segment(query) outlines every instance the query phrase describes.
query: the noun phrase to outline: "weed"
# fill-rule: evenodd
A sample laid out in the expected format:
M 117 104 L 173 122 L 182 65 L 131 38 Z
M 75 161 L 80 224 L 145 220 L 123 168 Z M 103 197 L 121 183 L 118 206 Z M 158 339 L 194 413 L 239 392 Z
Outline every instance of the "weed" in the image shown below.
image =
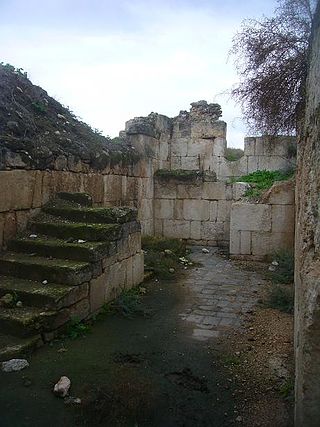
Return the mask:
M 142 312 L 141 305 L 142 304 L 141 295 L 145 293 L 145 288 L 136 287 L 122 292 L 120 296 L 116 300 L 110 304 L 110 308 L 111 312 L 116 312 L 126 317 L 130 318 L 137 314 Z
M 294 290 L 293 285 L 285 285 L 273 285 L 266 300 L 266 304 L 268 307 L 277 309 L 280 311 L 288 313 L 293 313 L 294 307 Z
M 280 171 L 274 171 L 260 170 L 241 177 L 236 181 L 241 182 L 246 182 L 251 184 L 251 188 L 246 191 L 245 196 L 251 199 L 259 199 L 264 191 L 268 189 L 277 181 L 284 181 L 290 179 L 294 174 L 294 169 L 286 172 Z
M 75 318 L 73 319 L 72 319 L 70 323 L 66 334 L 69 338 L 74 339 L 80 338 L 85 336 L 86 334 L 90 332 L 90 325 L 86 323 L 82 322 Z
M 272 259 L 278 263 L 274 271 L 270 272 L 269 275 L 273 283 L 289 284 L 294 282 L 294 256 L 292 252 L 283 250 L 277 252 L 273 255 Z
M 145 252 L 145 269 L 153 272 L 157 278 L 168 280 L 175 278 L 175 273 L 181 270 L 181 265 L 191 265 L 192 263 L 186 258 L 187 250 L 185 242 L 178 239 L 171 239 L 148 236 L 142 238 L 142 247 Z
M 290 379 L 285 382 L 279 387 L 279 392 L 280 396 L 286 399 L 293 399 L 294 385 L 293 381 Z

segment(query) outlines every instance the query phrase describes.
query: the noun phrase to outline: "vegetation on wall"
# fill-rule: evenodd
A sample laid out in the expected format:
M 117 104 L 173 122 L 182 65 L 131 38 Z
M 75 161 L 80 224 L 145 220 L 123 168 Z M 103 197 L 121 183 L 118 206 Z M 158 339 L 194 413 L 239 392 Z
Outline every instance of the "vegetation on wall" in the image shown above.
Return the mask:
M 225 150 L 225 156 L 226 160 L 231 161 L 236 161 L 240 159 L 244 154 L 244 150 L 230 147 Z
M 277 181 L 284 181 L 289 179 L 293 177 L 295 172 L 292 170 L 286 172 L 280 171 L 257 170 L 258 171 L 242 176 L 236 180 L 239 182 L 245 182 L 250 184 L 251 188 L 246 191 L 245 196 L 251 199 L 259 199 L 263 193 L 263 192 L 272 187 L 273 184 Z

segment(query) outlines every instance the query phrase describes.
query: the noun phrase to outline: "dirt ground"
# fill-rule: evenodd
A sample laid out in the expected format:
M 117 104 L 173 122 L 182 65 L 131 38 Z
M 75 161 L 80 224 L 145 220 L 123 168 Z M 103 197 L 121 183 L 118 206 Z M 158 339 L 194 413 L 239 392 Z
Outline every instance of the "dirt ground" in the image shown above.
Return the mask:
M 181 320 L 180 315 L 190 298 L 184 284 L 185 277 L 181 277 L 178 281 L 150 281 L 144 285 L 146 290 L 139 313 L 130 319 L 116 314 L 108 315 L 97 321 L 86 335 L 75 340 L 61 339 L 43 347 L 29 359 L 30 367 L 20 372 L 8 374 L 0 373 L 0 427 L 47 426 L 68 426 L 193 427 L 220 427 L 232 425 L 290 427 L 292 409 L 290 381 L 292 373 L 292 316 L 282 314 L 276 311 L 257 307 L 247 314 L 241 328 L 217 339 L 202 341 L 192 339 L 191 325 Z M 62 375 L 66 375 L 72 380 L 71 396 L 82 399 L 80 404 L 69 399 L 65 400 L 55 397 L 52 392 L 53 386 Z

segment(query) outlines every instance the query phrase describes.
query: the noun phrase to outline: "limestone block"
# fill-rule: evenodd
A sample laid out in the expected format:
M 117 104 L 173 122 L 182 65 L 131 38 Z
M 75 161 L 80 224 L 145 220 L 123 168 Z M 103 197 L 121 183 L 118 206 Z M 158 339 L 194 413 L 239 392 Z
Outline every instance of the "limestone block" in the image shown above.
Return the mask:
M 129 236 L 126 237 L 118 240 L 117 241 L 116 243 L 117 247 L 117 261 L 121 261 L 131 256 L 129 245 Z
M 244 140 L 244 154 L 247 156 L 254 156 L 255 154 L 255 146 L 256 138 L 252 137 L 245 137 Z
M 27 224 L 30 217 L 30 212 L 29 210 L 26 210 L 22 211 L 16 211 L 17 233 L 18 232 L 24 231 L 27 227 Z
M 171 169 L 180 169 L 182 168 L 181 163 L 181 156 L 175 156 L 171 155 Z
M 214 156 L 219 156 L 224 157 L 227 144 L 226 139 L 222 137 L 217 137 L 213 140 L 212 147 L 213 148 L 212 152 Z
M 203 199 L 208 200 L 226 200 L 227 196 L 226 184 L 222 182 L 204 182 L 203 185 L 203 196 L 202 194 Z
M 240 254 L 244 255 L 251 254 L 251 232 L 249 231 L 241 231 L 240 234 Z
M 219 200 L 217 203 L 217 221 L 219 222 L 223 222 L 227 221 L 230 222 L 230 218 L 232 201 L 226 200 Z
M 139 219 L 144 220 L 152 219 L 153 217 L 153 200 L 149 199 L 142 199 L 139 211 Z
M 160 144 L 160 150 L 159 152 L 161 161 L 162 160 L 167 160 L 169 156 L 169 144 L 167 142 L 161 141 Z
M 191 221 L 190 224 L 190 238 L 194 240 L 200 240 L 201 238 L 201 221 Z
M 4 231 L 3 235 L 3 239 L 4 243 L 6 243 L 10 240 L 16 237 L 17 229 L 17 223 L 16 216 L 15 212 L 10 212 L 5 214 Z
M 151 178 L 144 178 L 141 180 L 142 190 L 142 194 L 141 198 L 150 199 L 152 199 L 154 196 L 154 186 L 153 179 Z
M 254 139 L 256 139 L 255 148 L 255 155 L 257 156 L 261 156 L 265 155 L 264 142 L 265 138 L 263 137 L 258 137 Z
M 209 220 L 209 202 L 205 200 L 184 200 L 183 205 L 183 215 L 185 220 L 205 221 Z
M 183 184 L 178 184 L 177 187 L 177 198 L 180 199 L 200 199 L 202 196 L 202 183 L 198 182 L 200 183 L 194 184 L 187 183 Z
M 129 234 L 128 238 L 129 252 L 131 256 L 141 251 L 141 234 L 140 232 L 136 232 L 136 233 Z
M 38 208 L 42 206 L 42 188 L 43 176 L 43 172 L 41 171 L 35 171 L 35 179 L 34 190 L 32 200 L 32 207 L 34 208 Z
M 242 233 L 238 230 L 231 230 L 230 233 L 230 254 L 235 255 L 240 254 L 240 233 Z
M 154 227 L 155 235 L 158 236 L 162 236 L 163 234 L 163 221 L 158 219 L 155 219 L 154 223 Z
M 269 231 L 269 233 L 261 232 L 252 232 L 251 237 L 251 251 L 252 255 L 258 256 L 262 257 L 270 254 L 276 250 L 279 248 L 273 248 L 272 245 L 272 235 Z
M 104 196 L 103 201 L 105 205 L 106 203 L 107 202 L 111 202 L 117 200 L 121 200 L 122 196 L 122 177 L 119 175 L 107 175 L 103 176 L 103 190 Z
M 218 201 L 210 201 L 209 204 L 209 219 L 211 222 L 215 222 L 217 220 L 218 212 Z
M 108 284 L 108 279 L 109 271 L 107 271 L 97 278 L 90 281 L 89 286 L 90 311 L 92 313 L 96 312 L 98 310 L 102 307 L 105 302 L 106 289 Z
M 263 204 L 254 204 L 246 203 L 236 202 L 232 204 L 231 213 L 231 227 L 233 230 L 256 231 L 271 231 L 271 206 Z
M 223 223 L 215 222 L 205 221 L 201 223 L 201 239 L 206 240 L 222 240 L 224 236 L 224 225 Z
M 274 252 L 278 251 L 279 250 L 286 250 L 292 252 L 293 252 L 294 248 L 294 232 L 292 231 L 290 232 L 273 232 L 271 236 L 271 243 L 273 251 Z
M 154 215 L 156 219 L 171 219 L 173 218 L 174 210 L 174 200 L 172 199 L 156 199 L 154 202 Z
M 295 201 L 294 186 L 294 181 L 291 180 L 287 181 L 277 182 L 263 195 L 262 202 L 267 203 L 279 205 L 294 205 Z
M 133 281 L 132 285 L 135 286 L 141 283 L 144 279 L 144 255 L 142 251 L 138 253 L 132 257 L 132 268 L 133 276 L 132 281 Z
M 177 186 L 175 183 L 157 180 L 156 178 L 155 183 L 155 198 L 158 199 L 176 199 L 177 197 Z
M 249 174 L 256 171 L 260 169 L 259 166 L 259 157 L 255 156 L 250 156 L 248 157 L 247 158 L 248 165 L 247 169 L 247 173 Z
M 186 239 L 190 238 L 190 221 L 182 220 L 163 220 L 163 235 L 166 237 L 177 238 L 181 238 Z
M 0 186 L 1 190 L 0 207 L 0 212 L 12 210 L 30 209 L 32 207 L 33 197 L 36 182 L 35 177 L 35 171 L 14 170 L 12 171 L 0 171 Z
M 245 194 L 248 189 L 250 189 L 250 184 L 245 182 L 237 182 L 232 185 L 233 196 L 233 200 L 236 201 L 240 200 Z
M 201 150 L 201 145 L 197 142 L 193 140 L 189 140 L 187 144 L 187 155 L 190 156 L 197 156 L 200 154 Z
M 69 307 L 68 308 L 69 315 L 70 319 L 77 319 L 77 321 L 80 321 L 88 317 L 90 313 L 90 305 L 89 300 L 88 298 L 84 298 L 84 299 Z M 61 326 L 56 324 L 55 327 Z
M 184 214 L 183 210 L 184 204 L 184 200 L 180 199 L 181 200 L 175 200 L 174 207 L 174 216 L 170 219 L 174 219 L 183 220 L 184 218 Z
M 145 220 L 141 221 L 141 234 L 144 235 L 152 235 L 154 232 L 154 227 L 153 220 Z
M 272 232 L 285 232 L 294 233 L 294 226 L 295 228 L 294 221 L 295 217 L 294 216 L 294 205 L 272 205 Z
M 198 156 L 189 156 L 185 157 L 181 157 L 181 169 L 192 170 L 198 170 L 199 168 L 199 160 Z
M 182 157 L 187 156 L 188 150 L 188 139 L 175 139 L 177 140 L 172 140 L 171 145 L 171 154 L 174 156 L 180 156 Z
M 125 260 L 125 264 L 124 266 L 126 270 L 126 285 L 125 283 L 126 289 L 130 289 L 133 285 L 133 257 L 129 257 L 129 258 Z
M 78 186 L 74 191 L 83 191 L 91 195 L 94 202 L 95 203 L 102 203 L 104 199 L 104 179 L 102 175 L 98 173 L 89 173 L 85 174 L 81 174 L 81 177 L 83 181 L 83 186 L 80 190 Z M 77 184 L 75 182 L 75 188 Z M 74 174 L 72 175 L 76 175 L 78 174 Z M 63 190 L 66 191 L 68 190 Z

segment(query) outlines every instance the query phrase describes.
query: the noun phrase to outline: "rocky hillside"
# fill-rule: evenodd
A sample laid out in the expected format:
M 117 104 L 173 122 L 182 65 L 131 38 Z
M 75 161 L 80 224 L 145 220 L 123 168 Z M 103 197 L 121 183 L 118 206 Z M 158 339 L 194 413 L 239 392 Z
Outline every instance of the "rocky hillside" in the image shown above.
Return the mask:
M 32 84 L 23 71 L 8 64 L 0 64 L 0 169 L 17 168 L 60 169 L 71 169 L 80 161 L 95 169 L 103 169 L 107 164 L 135 160 L 136 156 L 133 149 L 125 142 L 117 138 L 117 142 L 103 136 L 81 121 L 68 109 L 51 97 L 41 88 Z

